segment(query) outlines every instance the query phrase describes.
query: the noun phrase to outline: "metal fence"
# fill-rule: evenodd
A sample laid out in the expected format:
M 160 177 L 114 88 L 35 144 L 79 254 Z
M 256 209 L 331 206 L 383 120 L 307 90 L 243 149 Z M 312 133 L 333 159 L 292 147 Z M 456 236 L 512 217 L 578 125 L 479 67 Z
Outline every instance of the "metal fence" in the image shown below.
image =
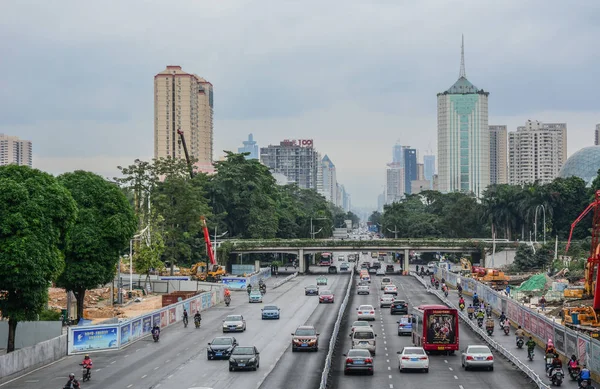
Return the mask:
M 600 341 L 566 327 L 558 323 L 512 299 L 503 292 L 499 292 L 471 278 L 461 276 L 435 266 L 434 273 L 437 278 L 445 278 L 447 284 L 455 287 L 459 282 L 463 288 L 463 293 L 471 295 L 476 292 L 485 302 L 490 304 L 497 313 L 504 311 L 509 319 L 516 325 L 520 325 L 526 331 L 543 344 L 546 344 L 548 339 L 553 339 L 558 351 L 568 358 L 572 355 L 576 355 L 580 361 L 585 362 L 593 374 L 600 374 Z

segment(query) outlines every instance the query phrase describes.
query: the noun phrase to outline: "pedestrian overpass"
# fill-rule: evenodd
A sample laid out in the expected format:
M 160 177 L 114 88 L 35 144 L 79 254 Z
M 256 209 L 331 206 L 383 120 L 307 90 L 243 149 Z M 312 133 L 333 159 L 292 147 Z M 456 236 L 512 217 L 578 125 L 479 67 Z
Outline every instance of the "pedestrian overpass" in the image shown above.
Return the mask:
M 326 239 L 322 240 L 302 239 L 245 240 L 227 240 L 233 247 L 230 254 L 269 253 L 280 253 L 295 254 L 299 258 L 306 258 L 305 255 L 323 252 L 359 252 L 363 251 L 376 252 L 400 252 L 403 256 L 403 269 L 408 269 L 409 259 L 409 252 L 414 251 L 418 252 L 463 253 L 467 252 L 484 254 L 483 251 L 492 251 L 494 244 L 497 251 L 506 248 L 517 248 L 518 242 L 496 241 L 485 239 L 392 239 L 370 240 L 336 240 Z M 307 260 L 299 260 L 299 273 L 306 273 Z

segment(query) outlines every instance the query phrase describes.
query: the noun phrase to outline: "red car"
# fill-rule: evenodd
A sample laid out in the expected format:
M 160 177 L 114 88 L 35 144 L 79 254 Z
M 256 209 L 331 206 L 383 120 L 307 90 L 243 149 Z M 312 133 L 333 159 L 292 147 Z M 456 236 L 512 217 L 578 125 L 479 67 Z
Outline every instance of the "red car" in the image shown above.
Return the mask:
M 323 290 L 319 292 L 319 303 L 334 303 L 334 295 L 331 291 L 327 290 Z

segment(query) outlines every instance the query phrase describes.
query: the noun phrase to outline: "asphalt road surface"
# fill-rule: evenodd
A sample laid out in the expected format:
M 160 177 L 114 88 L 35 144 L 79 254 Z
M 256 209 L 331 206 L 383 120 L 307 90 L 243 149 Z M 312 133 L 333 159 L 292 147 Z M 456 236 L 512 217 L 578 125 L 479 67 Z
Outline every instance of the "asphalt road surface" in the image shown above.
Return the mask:
M 397 322 L 399 315 L 391 315 L 388 308 L 379 308 L 379 299 L 381 294 L 380 285 L 381 276 L 372 276 L 371 295 L 356 295 L 356 290 L 352 294 L 348 314 L 344 319 L 340 332 L 338 347 L 332 363 L 332 387 L 349 389 L 380 388 L 404 388 L 408 389 L 437 388 L 454 388 L 458 389 L 477 388 L 492 388 L 513 389 L 535 388 L 536 386 L 515 367 L 499 355 L 495 354 L 494 371 L 464 371 L 461 366 L 460 351 L 453 356 L 431 355 L 429 373 L 399 373 L 397 354 L 404 346 L 412 346 L 411 336 L 397 336 Z M 373 323 L 373 329 L 378 336 L 373 376 L 361 375 L 343 375 L 344 358 L 342 354 L 350 350 L 350 337 L 351 323 L 356 320 L 355 308 L 362 304 L 370 304 L 376 307 L 376 319 Z M 398 287 L 398 299 L 404 299 L 409 303 L 409 307 L 425 304 L 440 304 L 439 299 L 428 293 L 422 285 L 411 276 L 392 276 L 394 282 Z M 471 344 L 486 344 L 462 323 L 459 330 L 460 350 Z
M 327 351 L 328 339 L 341 299 L 336 299 L 335 304 L 319 304 L 317 296 L 304 296 L 304 286 L 315 281 L 315 276 L 296 278 L 276 289 L 270 288 L 278 279 L 267 280 L 267 290 L 263 304 L 249 304 L 246 292 L 232 292 L 232 304 L 228 308 L 223 304 L 203 312 L 201 328 L 196 329 L 192 321 L 186 329 L 179 323 L 162 331 L 160 341 L 155 344 L 150 337 L 143 339 L 122 350 L 91 354 L 94 364 L 91 381 L 82 384 L 82 388 L 122 389 L 155 388 L 175 389 L 188 388 L 258 388 L 278 363 L 274 380 L 279 383 L 288 375 L 296 378 L 294 388 L 313 388 L 305 376 L 299 377 L 296 373 L 296 363 L 314 370 L 313 376 L 322 370 L 323 359 Z M 233 334 L 241 346 L 256 346 L 260 353 L 260 368 L 256 371 L 242 371 L 228 372 L 228 360 L 208 361 L 206 354 L 207 343 L 217 336 L 222 336 L 222 321 L 228 314 L 242 314 L 247 322 L 247 332 Z M 25 376 L 0 386 L 4 388 L 19 389 L 61 388 L 67 381 L 69 373 L 73 372 L 80 380 L 81 374 L 80 362 L 84 356 L 76 355 L 68 357 Z M 290 353 L 291 335 L 298 325 L 313 324 L 322 332 L 321 350 L 317 353 Z M 338 275 L 328 276 L 329 286 L 340 298 L 348 283 L 349 275 Z M 277 304 L 281 309 L 281 320 L 262 321 L 260 308 L 266 304 Z

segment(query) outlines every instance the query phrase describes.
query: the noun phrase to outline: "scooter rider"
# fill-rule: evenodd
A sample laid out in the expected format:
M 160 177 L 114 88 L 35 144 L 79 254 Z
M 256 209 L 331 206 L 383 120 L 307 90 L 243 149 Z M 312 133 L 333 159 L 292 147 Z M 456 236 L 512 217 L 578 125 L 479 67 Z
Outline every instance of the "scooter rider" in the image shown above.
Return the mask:
M 499 317 L 499 322 L 502 323 L 508 318 L 506 316 L 503 310 L 501 314 Z
M 559 355 L 555 355 L 552 361 L 552 363 L 550 367 L 547 372 L 549 377 L 551 377 L 553 370 L 557 368 L 560 369 L 562 369 L 562 362 L 558 356 Z
M 459 295 L 462 295 L 463 288 L 462 287 L 459 283 L 457 286 L 457 290 Z
M 80 386 L 79 382 L 75 379 L 75 375 L 72 373 L 70 374 L 69 375 L 69 381 L 65 384 L 64 389 L 79 389 L 80 387 Z
M 578 382 L 579 386 L 581 386 L 581 384 L 583 381 L 587 381 L 589 385 L 590 383 L 591 385 L 591 373 L 589 369 L 587 368 L 586 364 L 583 364 L 582 368 L 579 375 Z
M 228 288 L 226 288 L 224 292 L 224 296 L 226 297 L 230 297 L 230 292 Z
M 519 339 L 523 340 L 525 335 L 525 333 L 521 326 L 518 326 L 518 328 L 515 332 L 516 339 L 517 343 Z
M 201 315 L 199 309 L 194 316 L 194 320 L 196 323 L 196 321 L 200 323 L 201 321 Z
M 247 293 L 250 294 L 252 289 L 252 288 L 251 284 L 248 284 L 247 289 Z
M 155 324 L 151 331 L 154 337 L 155 335 L 157 338 L 160 334 L 160 327 L 156 324 Z
M 476 292 L 475 294 L 474 292 L 473 297 L 473 305 L 475 306 L 479 305 L 479 298 Z
M 461 304 L 465 305 L 465 302 L 463 297 L 461 296 L 459 300 L 459 305 Z
M 183 320 L 186 325 L 187 325 L 188 321 L 188 313 L 186 309 L 184 307 L 183 316 Z
M 527 340 L 526 344 L 528 351 L 528 353 L 532 353 L 536 346 L 536 344 L 532 337 L 530 335 L 528 342 Z
M 93 365 L 92 361 L 89 355 L 86 354 L 82 362 L 82 365 L 84 369 L 87 369 L 87 373 L 89 376 L 90 372 L 90 371 Z
M 570 374 L 573 370 L 574 370 L 579 368 L 579 363 L 576 356 L 574 355 L 572 355 L 568 363 L 568 370 Z

